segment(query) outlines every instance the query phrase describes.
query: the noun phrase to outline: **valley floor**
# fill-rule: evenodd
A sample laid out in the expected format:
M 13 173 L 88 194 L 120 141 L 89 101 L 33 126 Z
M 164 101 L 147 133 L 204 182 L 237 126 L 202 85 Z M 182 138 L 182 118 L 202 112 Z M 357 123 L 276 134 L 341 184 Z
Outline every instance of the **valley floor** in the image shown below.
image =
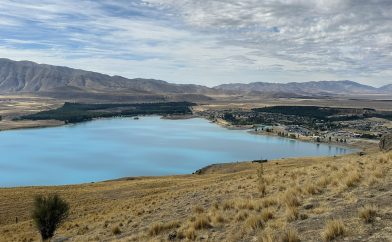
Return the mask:
M 202 174 L 160 177 L 131 178 L 105 182 L 67 186 L 10 188 L 0 189 L 0 241 L 39 241 L 39 235 L 30 217 L 33 196 L 39 194 L 58 193 L 71 204 L 71 215 L 64 225 L 56 232 L 55 241 L 239 241 L 316 241 L 332 240 L 335 236 L 337 241 L 392 241 L 392 152 L 384 153 L 374 150 L 362 156 L 355 154 L 337 157 L 285 159 L 270 161 L 262 165 L 248 162 L 218 165 L 203 170 Z

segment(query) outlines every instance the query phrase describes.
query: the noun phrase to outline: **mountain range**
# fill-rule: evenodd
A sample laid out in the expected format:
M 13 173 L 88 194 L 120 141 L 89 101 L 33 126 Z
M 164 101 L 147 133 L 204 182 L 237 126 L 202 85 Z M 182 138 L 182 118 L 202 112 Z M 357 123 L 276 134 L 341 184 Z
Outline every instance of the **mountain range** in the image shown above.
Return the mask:
M 305 94 L 375 94 L 392 93 L 392 84 L 386 85 L 382 87 L 378 88 L 367 85 L 360 84 L 356 82 L 347 80 L 341 81 L 315 81 L 307 82 L 275 83 L 257 82 L 246 84 L 239 83 L 229 84 L 223 84 L 214 88 L 216 89 L 225 91 L 238 92 L 243 92 L 247 93 L 252 92 L 288 92 L 307 95 Z
M 205 86 L 190 84 L 175 84 L 160 80 L 136 78 L 130 79 L 119 76 L 112 76 L 95 72 L 88 71 L 66 67 L 41 64 L 28 61 L 16 61 L 0 58 L 0 93 L 32 93 L 37 95 L 50 96 L 61 98 L 98 98 L 111 99 L 108 97 L 114 97 L 122 99 L 134 98 L 143 100 L 168 99 L 186 99 L 206 100 L 212 95 L 223 94 L 229 94 L 233 95 L 240 94 L 256 95 L 269 94 L 314 95 L 362 94 L 392 94 L 392 84 L 377 88 L 347 80 L 343 81 L 317 81 L 297 83 L 298 82 L 286 83 L 277 83 L 257 82 L 246 84 L 239 83 L 225 84 L 210 88 Z

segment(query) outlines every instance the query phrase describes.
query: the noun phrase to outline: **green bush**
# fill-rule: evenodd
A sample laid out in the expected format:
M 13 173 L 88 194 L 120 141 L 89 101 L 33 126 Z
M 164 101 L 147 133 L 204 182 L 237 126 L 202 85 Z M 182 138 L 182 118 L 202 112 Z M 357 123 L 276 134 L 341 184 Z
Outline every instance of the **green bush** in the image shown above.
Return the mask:
M 46 197 L 40 195 L 35 197 L 34 202 L 34 206 L 32 214 L 32 218 L 34 221 L 40 233 L 42 238 L 44 241 L 52 237 L 53 237 L 55 231 L 68 216 L 69 212 L 69 207 L 68 203 L 61 198 L 56 194 L 51 194 Z

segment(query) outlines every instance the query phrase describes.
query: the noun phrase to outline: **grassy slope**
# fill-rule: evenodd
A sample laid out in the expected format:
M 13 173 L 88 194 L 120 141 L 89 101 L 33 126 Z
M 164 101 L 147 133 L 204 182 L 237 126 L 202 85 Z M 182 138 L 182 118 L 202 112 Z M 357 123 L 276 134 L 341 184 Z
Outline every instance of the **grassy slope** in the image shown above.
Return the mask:
M 0 241 L 36 241 L 40 238 L 29 217 L 33 195 L 57 192 L 71 203 L 72 215 L 56 234 L 56 238 L 67 238 L 72 241 L 166 241 L 170 232 L 177 231 L 177 237 L 182 237 L 186 240 L 223 241 L 275 241 L 283 235 L 293 238 L 297 236 L 303 241 L 322 241 L 325 236 L 324 229 L 328 220 L 335 218 L 342 220 L 344 227 L 344 235 L 337 240 L 362 241 L 390 241 L 392 237 L 392 152 L 386 154 L 374 151 L 365 156 L 351 155 L 341 157 L 288 159 L 268 162 L 264 167 L 263 179 L 267 194 L 263 197 L 259 190 L 260 186 L 257 174 L 258 164 L 244 163 L 217 166 L 209 169 L 203 175 L 193 175 L 141 178 L 71 186 L 0 189 Z M 358 210 L 364 205 L 374 205 L 376 214 L 369 224 L 359 217 Z M 337 231 L 339 222 L 335 221 L 327 231 L 331 232 Z M 372 214 L 372 209 L 362 210 L 362 215 Z M 112 232 L 117 226 L 121 233 L 116 235 Z M 20 222 L 15 223 L 15 216 Z

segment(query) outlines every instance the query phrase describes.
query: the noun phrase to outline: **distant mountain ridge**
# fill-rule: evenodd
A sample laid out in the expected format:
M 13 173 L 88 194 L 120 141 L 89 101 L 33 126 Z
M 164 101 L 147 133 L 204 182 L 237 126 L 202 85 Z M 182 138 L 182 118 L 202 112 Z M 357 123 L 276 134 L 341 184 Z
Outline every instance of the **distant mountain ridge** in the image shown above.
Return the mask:
M 209 95 L 220 94 L 259 95 L 261 94 L 272 97 L 277 97 L 286 96 L 297 97 L 311 95 L 356 94 L 379 94 L 392 93 L 392 84 L 377 88 L 370 86 L 361 84 L 351 81 L 317 81 L 298 83 L 299 82 L 284 83 L 286 84 L 278 83 L 256 82 L 247 84 L 238 83 L 228 84 L 224 84 L 211 88 L 205 86 L 192 84 L 175 84 L 160 80 L 139 78 L 131 79 L 119 76 L 112 76 L 95 72 L 66 67 L 43 64 L 39 64 L 28 61 L 16 61 L 0 58 L 0 93 L 33 93 L 39 95 L 51 96 L 59 98 L 88 98 L 97 99 L 101 98 L 110 99 L 114 96 L 122 100 L 129 100 L 129 98 L 140 97 L 144 100 L 157 100 L 161 101 L 166 100 L 209 100 Z
M 392 84 L 377 88 L 367 85 L 359 84 L 359 83 L 347 80 L 341 81 L 316 81 L 297 83 L 299 82 L 281 83 L 277 83 L 257 82 L 246 84 L 238 83 L 228 84 L 224 84 L 214 87 L 215 89 L 225 91 L 250 93 L 251 92 L 284 92 L 300 94 L 306 95 L 307 94 L 375 94 L 379 93 L 382 94 L 392 92 Z
M 59 66 L 55 66 L 43 64 L 39 64 L 28 61 L 14 61 L 7 59 L 0 59 L 0 92 L 10 92 L 14 93 L 21 92 L 46 92 L 57 91 L 65 87 L 73 91 L 113 91 L 151 93 L 177 93 L 181 94 L 185 93 L 202 94 L 214 90 L 207 87 L 191 84 L 172 84 L 165 81 L 150 79 L 134 78 L 136 79 L 129 79 L 119 76 L 110 76 L 105 74 Z

